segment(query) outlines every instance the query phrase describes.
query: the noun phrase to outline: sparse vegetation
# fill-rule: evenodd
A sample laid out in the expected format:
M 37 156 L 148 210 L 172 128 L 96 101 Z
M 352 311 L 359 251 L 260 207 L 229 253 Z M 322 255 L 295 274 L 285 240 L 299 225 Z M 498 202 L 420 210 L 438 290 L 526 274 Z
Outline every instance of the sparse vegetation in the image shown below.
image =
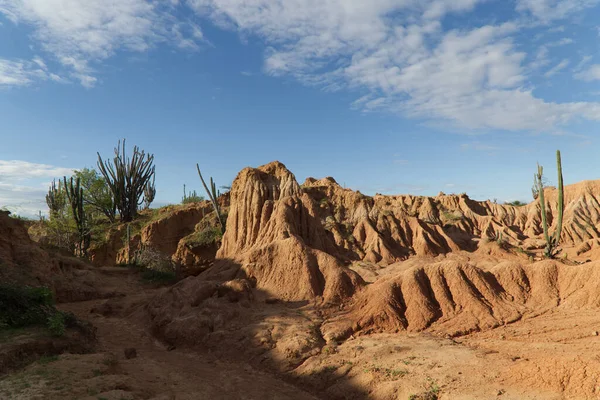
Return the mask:
M 209 227 L 203 230 L 195 232 L 187 237 L 186 238 L 186 244 L 191 247 L 205 246 L 217 243 L 221 240 L 223 234 L 221 231 L 220 227 Z
M 169 256 L 149 247 L 144 247 L 135 253 L 133 260 L 134 265 L 141 268 L 145 271 L 148 270 L 157 272 L 170 273 L 175 271 L 172 261 Z M 152 274 L 148 274 L 150 277 Z
M 463 219 L 464 217 L 462 214 L 455 212 L 442 211 L 442 215 L 443 219 L 452 223 L 457 222 Z
M 527 204 L 527 203 L 517 200 L 510 202 L 505 202 L 505 205 L 508 205 L 518 207 L 526 206 Z
M 183 188 L 183 195 L 182 199 L 181 204 L 186 204 L 200 202 L 204 201 L 206 199 L 202 196 L 197 194 L 196 190 L 187 192 L 186 190 L 186 186 L 184 183 Z
M 7 330 L 31 326 L 43 326 L 47 328 L 52 335 L 59 336 L 64 335 L 67 323 L 73 316 L 58 311 L 54 306 L 54 301 L 52 293 L 48 288 L 42 287 L 32 287 L 1 284 L 0 287 L 0 330 Z
M 409 397 L 409 400 L 438 400 L 439 396 L 441 390 L 437 382 L 430 378 L 428 378 L 427 383 L 427 387 L 425 391 L 418 394 L 414 394 Z
M 384 368 L 376 365 L 372 365 L 372 366 L 365 369 L 365 372 L 370 372 L 379 374 L 388 380 L 396 380 L 410 373 L 407 370 L 401 369 Z

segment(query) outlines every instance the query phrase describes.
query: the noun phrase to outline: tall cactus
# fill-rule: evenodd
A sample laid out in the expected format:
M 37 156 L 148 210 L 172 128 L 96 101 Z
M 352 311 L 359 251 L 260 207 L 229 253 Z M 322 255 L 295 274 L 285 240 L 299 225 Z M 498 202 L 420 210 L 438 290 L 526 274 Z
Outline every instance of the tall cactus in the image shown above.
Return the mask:
M 552 258 L 556 255 L 556 251 L 561 238 L 564 206 L 564 193 L 562 169 L 561 156 L 560 151 L 557 149 L 558 190 L 558 204 L 557 227 L 555 233 L 551 236 L 549 235 L 548 230 L 543 181 L 543 167 L 538 164 L 538 172 L 534 176 L 534 190 L 538 193 L 538 197 L 540 201 L 540 205 L 542 225 L 544 233 L 544 238 L 546 242 L 546 246 L 544 254 L 546 258 Z
M 89 230 L 87 218 L 84 207 L 84 192 L 80 182 L 80 178 L 76 178 L 75 182 L 72 176 L 68 182 L 66 177 L 63 177 L 65 190 L 77 228 L 79 238 L 79 242 L 77 247 L 79 251 L 79 255 L 83 257 L 87 257 L 87 253 L 90 243 L 90 230 Z
M 138 147 L 134 146 L 132 158 L 125 156 L 125 141 L 124 139 L 121 147 L 121 140 L 114 151 L 116 156 L 111 160 L 104 161 L 98 152 L 98 166 L 102 174 L 108 183 L 120 215 L 121 222 L 131 222 L 137 215 L 138 208 L 142 203 L 142 198 L 145 189 L 150 181 L 155 176 L 154 155 L 148 154 L 147 156 L 144 151 L 140 151 Z
M 210 181 L 210 190 L 204 180 L 202 175 L 198 163 L 197 165 L 197 169 L 199 176 L 206 191 L 212 204 L 215 211 L 223 233 L 225 232 L 225 225 L 223 219 L 218 201 L 219 194 L 216 189 L 216 185 L 211 176 Z

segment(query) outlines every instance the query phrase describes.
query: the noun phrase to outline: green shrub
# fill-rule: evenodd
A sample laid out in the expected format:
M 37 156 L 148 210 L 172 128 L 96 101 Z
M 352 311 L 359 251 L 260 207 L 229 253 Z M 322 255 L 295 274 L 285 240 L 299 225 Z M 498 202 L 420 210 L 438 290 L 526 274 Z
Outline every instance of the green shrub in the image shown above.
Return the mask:
M 54 303 L 52 293 L 48 288 L 42 287 L 36 288 L 26 286 L 22 287 L 10 285 L 0 285 L 0 327 L 6 327 L 15 328 L 33 325 L 42 325 L 46 323 L 47 316 L 51 314 L 54 309 L 53 305 Z
M 203 196 L 199 195 L 197 195 L 195 191 L 193 192 L 192 192 L 187 196 L 183 198 L 181 204 L 185 204 L 196 203 L 204 201 L 205 199 Z
M 47 317 L 47 327 L 51 334 L 55 336 L 64 336 L 66 329 L 65 320 L 65 316 L 62 312 L 57 312 Z
M 174 267 L 170 257 L 167 255 L 159 251 L 149 247 L 145 247 L 137 251 L 134 257 L 133 265 L 141 268 L 150 270 L 159 271 L 173 271 Z
M 52 292 L 47 287 L 35 287 L 8 285 L 4 284 L 0 286 L 0 329 L 12 329 L 33 326 L 45 326 L 54 336 L 62 336 L 66 332 L 66 324 L 76 322 L 75 316 L 71 314 L 62 313 L 55 308 Z
M 148 269 L 144 269 L 142 273 L 142 279 L 149 282 L 156 283 L 169 283 L 174 282 L 177 278 L 175 271 L 164 271 Z
M 186 244 L 191 247 L 207 246 L 216 243 L 220 241 L 223 235 L 220 227 L 208 227 L 203 230 L 195 232 L 186 238 Z

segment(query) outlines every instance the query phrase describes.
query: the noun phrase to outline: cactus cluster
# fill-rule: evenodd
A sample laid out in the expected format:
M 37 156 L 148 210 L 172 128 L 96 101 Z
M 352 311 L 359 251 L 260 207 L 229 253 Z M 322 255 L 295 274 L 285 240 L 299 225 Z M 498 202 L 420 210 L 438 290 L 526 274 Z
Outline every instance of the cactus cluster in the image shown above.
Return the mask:
M 546 245 L 544 253 L 545 257 L 552 258 L 557 254 L 558 246 L 562 232 L 562 228 L 564 205 L 564 194 L 562 168 L 561 157 L 560 151 L 558 149 L 556 155 L 557 159 L 558 181 L 558 203 L 557 228 L 553 235 L 549 235 L 544 192 L 543 177 L 543 167 L 538 164 L 538 170 L 536 174 L 534 174 L 534 193 L 537 193 L 537 196 L 540 202 L 541 219 Z
M 155 182 L 155 176 L 153 175 L 152 181 L 147 183 L 144 189 L 143 202 L 144 200 L 144 209 L 148 209 L 153 201 L 154 201 L 156 193 Z
M 63 189 L 61 186 L 61 180 L 59 179 L 57 186 L 56 180 L 53 180 L 48 192 L 46 196 L 46 202 L 49 208 L 51 215 L 59 212 L 64 209 L 65 203 L 65 198 Z
M 111 162 L 110 160 L 104 161 L 98 152 L 98 166 L 101 173 L 104 177 L 111 191 L 120 215 L 121 222 L 131 222 L 137 215 L 138 208 L 143 202 L 145 191 L 148 190 L 148 194 L 153 196 L 155 194 L 153 182 L 155 172 L 154 159 L 154 155 L 147 154 L 136 146 L 134 146 L 132 158 L 125 156 L 125 141 L 124 139 L 121 146 L 121 140 L 115 150 L 115 156 Z

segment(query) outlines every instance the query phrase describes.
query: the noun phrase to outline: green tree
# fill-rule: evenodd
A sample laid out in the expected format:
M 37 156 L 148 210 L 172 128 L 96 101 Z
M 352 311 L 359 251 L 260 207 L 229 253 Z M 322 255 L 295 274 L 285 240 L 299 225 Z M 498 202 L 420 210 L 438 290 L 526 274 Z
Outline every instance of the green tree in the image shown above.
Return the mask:
M 80 180 L 84 198 L 84 204 L 91 215 L 98 213 L 105 216 L 111 223 L 115 222 L 116 216 L 116 204 L 114 200 L 113 195 L 105 179 L 94 168 L 85 168 L 75 172 L 75 178 Z

